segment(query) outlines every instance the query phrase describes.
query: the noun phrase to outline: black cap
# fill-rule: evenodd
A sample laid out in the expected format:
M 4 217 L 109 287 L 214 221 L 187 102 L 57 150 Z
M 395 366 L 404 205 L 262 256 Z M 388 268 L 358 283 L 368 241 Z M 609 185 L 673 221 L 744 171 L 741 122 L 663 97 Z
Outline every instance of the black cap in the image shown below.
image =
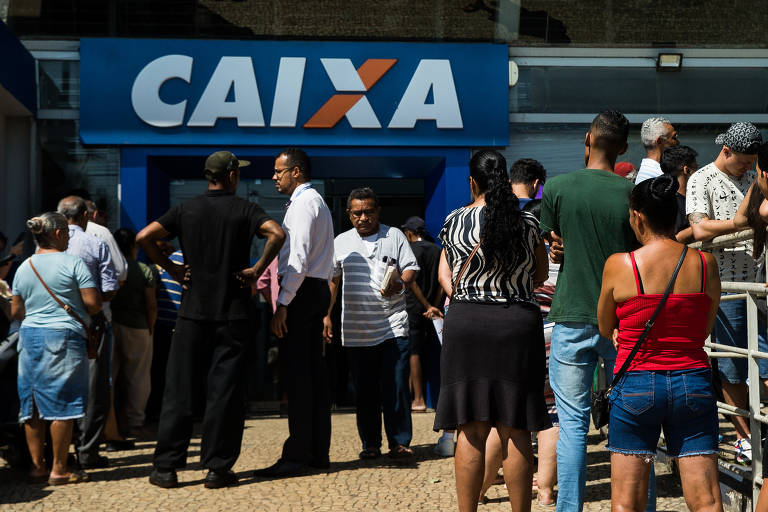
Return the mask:
M 250 165 L 250 161 L 238 160 L 234 154 L 228 151 L 219 151 L 212 154 L 206 159 L 205 166 L 205 175 L 215 178 L 221 178 L 238 168 Z
M 425 222 L 421 217 L 414 216 L 407 219 L 403 225 L 401 226 L 401 230 L 408 230 L 418 234 L 425 230 Z

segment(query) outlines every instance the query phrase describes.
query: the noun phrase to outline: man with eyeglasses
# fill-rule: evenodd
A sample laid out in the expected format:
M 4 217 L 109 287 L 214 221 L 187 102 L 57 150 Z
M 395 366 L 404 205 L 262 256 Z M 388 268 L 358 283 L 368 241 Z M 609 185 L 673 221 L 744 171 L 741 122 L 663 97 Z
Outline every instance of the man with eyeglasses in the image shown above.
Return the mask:
M 635 182 L 636 185 L 647 179 L 658 177 L 663 174 L 659 161 L 664 150 L 669 147 L 676 146 L 679 144 L 676 131 L 674 127 L 666 118 L 660 117 L 653 117 L 644 121 L 641 127 L 641 141 L 646 150 L 646 157 L 641 162 Z
M 373 459 L 381 456 L 381 417 L 383 413 L 390 458 L 408 458 L 414 455 L 409 446 L 412 436 L 409 384 L 410 350 L 408 338 L 409 327 L 404 288 L 412 286 L 419 268 L 415 255 L 402 231 L 379 223 L 381 208 L 375 192 L 367 187 L 353 190 L 348 197 L 347 210 L 353 228 L 335 237 L 334 275 L 331 287 L 331 305 L 324 320 L 326 340 L 332 339 L 331 309 L 343 274 L 341 334 L 342 344 L 346 347 L 355 388 L 356 413 L 358 432 L 362 442 L 361 459 Z
M 279 291 L 275 313 L 272 320 L 272 332 L 281 340 L 280 355 L 288 374 L 283 376 L 288 400 L 289 437 L 284 443 L 281 457 L 274 465 L 254 472 L 255 477 L 283 477 L 298 474 L 310 467 L 328 469 L 331 432 L 329 381 L 327 375 L 323 335 L 323 319 L 331 301 L 329 285 L 333 272 L 334 237 L 331 213 L 322 197 L 311 185 L 311 164 L 306 152 L 297 148 L 287 148 L 276 157 L 273 178 L 277 192 L 290 196 L 282 226 L 287 238 L 278 256 L 278 269 Z

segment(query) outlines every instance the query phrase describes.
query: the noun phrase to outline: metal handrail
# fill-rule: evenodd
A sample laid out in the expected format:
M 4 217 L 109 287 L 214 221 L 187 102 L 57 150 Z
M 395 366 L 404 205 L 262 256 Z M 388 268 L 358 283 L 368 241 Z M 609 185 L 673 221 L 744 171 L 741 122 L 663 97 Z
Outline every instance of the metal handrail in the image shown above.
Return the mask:
M 768 424 L 768 416 L 761 413 L 759 359 L 768 359 L 768 353 L 760 352 L 758 348 L 758 300 L 765 301 L 768 294 L 768 284 L 762 283 L 721 282 L 722 293 L 730 293 L 720 300 L 746 300 L 747 310 L 747 349 L 712 343 L 710 338 L 706 339 L 705 346 L 710 358 L 746 358 L 748 367 L 748 379 L 751 384 L 748 388 L 748 410 L 735 407 L 721 402 L 717 402 L 718 412 L 725 415 L 736 415 L 749 418 L 752 449 L 752 465 L 751 469 L 752 489 L 751 507 L 755 510 L 762 483 L 762 457 L 761 424 Z M 733 246 L 738 243 L 749 240 L 753 237 L 752 229 L 720 236 L 710 241 L 690 244 L 689 247 L 706 250 Z M 768 268 L 768 254 L 764 254 L 766 264 Z

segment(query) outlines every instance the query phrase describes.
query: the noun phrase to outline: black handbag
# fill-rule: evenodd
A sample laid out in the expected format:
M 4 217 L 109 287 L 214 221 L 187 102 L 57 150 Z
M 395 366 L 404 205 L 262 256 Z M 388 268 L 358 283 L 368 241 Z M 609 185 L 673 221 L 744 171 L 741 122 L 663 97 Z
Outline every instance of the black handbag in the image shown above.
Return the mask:
M 609 387 L 603 390 L 599 390 L 593 394 L 591 406 L 591 412 L 592 418 L 595 428 L 599 429 L 608 424 L 609 420 L 610 406 L 609 396 L 612 390 L 622 378 L 628 369 L 631 362 L 639 350 L 642 344 L 647 337 L 654 324 L 657 317 L 664 305 L 673 287 L 677 276 L 685 258 L 688 249 L 686 245 L 683 249 L 682 253 L 666 288 L 664 294 L 652 316 L 646 324 L 643 331 L 619 371 L 615 375 Z

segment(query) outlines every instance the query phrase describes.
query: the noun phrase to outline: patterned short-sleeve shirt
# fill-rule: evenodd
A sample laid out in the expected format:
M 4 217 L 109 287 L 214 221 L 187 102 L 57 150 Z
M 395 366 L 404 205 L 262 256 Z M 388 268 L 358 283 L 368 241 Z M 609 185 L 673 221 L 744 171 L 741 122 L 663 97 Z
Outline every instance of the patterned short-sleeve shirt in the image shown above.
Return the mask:
M 538 220 L 531 214 L 523 211 L 521 218 L 524 228 L 524 236 L 519 242 L 522 256 L 519 262 L 508 262 L 504 265 L 498 265 L 488 260 L 481 247 L 470 262 L 460 282 L 456 283 L 452 301 L 505 303 L 512 301 L 525 301 L 534 303 L 532 278 L 535 267 L 535 248 L 540 241 Z M 455 281 L 460 270 L 480 239 L 484 207 L 463 207 L 452 212 L 447 217 L 439 237 L 440 242 L 445 248 L 447 261 L 452 270 L 452 281 Z
M 686 216 L 695 213 L 703 213 L 713 220 L 728 220 L 734 217 L 749 188 L 756 178 L 756 173 L 752 169 L 740 177 L 730 176 L 711 163 L 694 173 L 688 181 L 686 193 Z M 758 281 L 763 269 L 762 261 L 754 261 L 753 256 L 753 244 L 751 240 L 747 240 L 730 247 L 712 250 L 719 266 L 721 281 L 754 282 Z

